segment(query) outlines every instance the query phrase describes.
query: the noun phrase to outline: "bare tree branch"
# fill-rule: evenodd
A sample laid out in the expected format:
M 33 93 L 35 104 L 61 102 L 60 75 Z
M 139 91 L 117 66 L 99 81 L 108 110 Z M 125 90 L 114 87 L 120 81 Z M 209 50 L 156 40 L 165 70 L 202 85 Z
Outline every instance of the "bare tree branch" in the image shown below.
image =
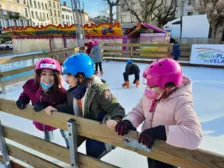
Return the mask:
M 119 4 L 120 0 L 117 0 L 114 2 L 110 0 L 103 0 L 103 2 L 106 2 L 108 4 L 109 8 L 109 13 L 110 11 L 109 15 L 110 19 L 110 23 L 113 23 L 113 14 L 114 16 L 113 11 L 113 7 L 117 6 Z

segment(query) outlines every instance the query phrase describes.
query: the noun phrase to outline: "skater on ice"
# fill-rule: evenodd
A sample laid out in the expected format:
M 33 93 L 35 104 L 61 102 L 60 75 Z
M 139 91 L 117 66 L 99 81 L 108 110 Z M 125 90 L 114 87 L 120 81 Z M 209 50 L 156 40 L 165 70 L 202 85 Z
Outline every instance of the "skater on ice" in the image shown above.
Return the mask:
M 88 54 L 89 56 L 94 43 L 93 39 L 92 41 L 91 41 L 86 44 L 87 48 L 86 52 L 87 56 Z
M 138 104 L 116 125 L 115 130 L 120 136 L 126 135 L 131 130 L 135 130 L 142 123 L 141 133 L 139 137 L 139 142 L 145 145 L 149 148 L 151 148 L 156 140 L 166 141 L 167 144 L 177 147 L 193 150 L 198 148 L 202 140 L 202 131 L 199 119 L 194 109 L 192 99 L 192 87 L 191 82 L 188 78 L 183 76 L 181 66 L 175 60 L 164 58 L 166 59 L 161 59 L 149 65 L 143 73 L 143 77 L 146 81 L 146 87 L 145 92 Z M 170 165 L 148 158 L 148 168 L 175 168 L 174 166 Z
M 23 91 L 16 102 L 17 107 L 21 109 L 24 109 L 29 102 L 31 101 L 35 111 L 38 112 L 45 109 L 46 107 L 50 105 L 54 107 L 58 104 L 62 104 L 62 103 L 66 102 L 66 91 L 62 86 L 61 67 L 58 61 L 54 59 L 50 58 L 44 58 L 37 62 L 35 69 L 35 78 L 33 79 L 29 79 L 23 86 Z M 47 141 L 52 141 L 53 139 L 53 132 L 56 128 L 33 121 L 34 124 L 37 129 L 44 132 L 44 139 Z
M 115 97 L 111 92 L 107 84 L 97 76 L 94 75 L 94 63 L 88 55 L 84 54 L 75 54 L 66 59 L 63 64 L 63 73 L 66 74 L 66 82 L 70 85 L 70 89 L 67 92 L 67 102 L 54 108 L 50 106 L 44 110 L 50 115 L 52 111 L 57 111 L 62 112 L 97 121 L 101 123 L 107 123 L 108 118 L 112 121 L 121 120 L 125 114 L 124 108 L 120 105 L 118 101 Z M 91 139 L 86 139 L 86 151 L 87 155 L 99 159 L 112 150 L 113 146 L 108 144 Z M 69 147 L 68 141 L 65 130 L 61 132 L 65 139 L 67 147 Z M 110 121 L 107 125 L 111 128 L 111 123 L 114 123 Z M 80 142 L 77 143 L 80 144 Z
M 132 60 L 128 60 L 126 63 L 125 72 L 123 74 L 124 80 L 126 82 L 122 84 L 122 87 L 126 87 L 129 88 L 130 86 L 129 79 L 129 75 L 134 75 L 134 79 L 133 84 L 135 84 L 137 88 L 140 84 L 139 79 L 140 70 L 139 67 L 135 64 L 134 64 Z
M 101 49 L 99 45 L 99 41 L 95 40 L 93 42 L 93 46 L 91 50 L 90 55 L 92 57 L 95 64 L 95 70 L 94 74 L 97 75 L 98 75 L 98 68 L 99 66 L 101 76 L 103 75 L 103 71 L 102 67 L 103 57 L 101 51 Z
M 180 45 L 174 38 L 170 38 L 171 49 L 172 49 L 171 54 L 173 57 L 175 61 L 176 59 L 176 62 L 179 58 L 181 53 L 180 49 Z

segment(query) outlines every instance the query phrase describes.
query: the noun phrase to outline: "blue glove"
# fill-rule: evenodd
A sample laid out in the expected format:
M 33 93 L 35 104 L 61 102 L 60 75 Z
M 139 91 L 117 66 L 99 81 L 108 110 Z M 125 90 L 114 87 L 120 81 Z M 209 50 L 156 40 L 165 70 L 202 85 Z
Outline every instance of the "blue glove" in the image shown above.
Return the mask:
M 152 128 L 148 129 L 147 129 L 141 133 L 139 138 L 138 142 L 143 144 L 144 145 L 145 145 L 150 149 L 153 145 L 156 139 L 166 141 L 167 137 L 166 138 L 166 133 L 165 126 L 159 126 L 157 127 Z

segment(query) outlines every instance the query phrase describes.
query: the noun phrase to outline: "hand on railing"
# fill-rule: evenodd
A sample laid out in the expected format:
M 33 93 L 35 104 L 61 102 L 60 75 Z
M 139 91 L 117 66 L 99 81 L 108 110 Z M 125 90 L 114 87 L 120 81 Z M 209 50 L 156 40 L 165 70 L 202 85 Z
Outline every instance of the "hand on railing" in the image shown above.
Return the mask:
M 20 109 L 24 109 L 27 103 L 24 99 L 18 99 L 16 102 L 17 107 Z
M 34 105 L 34 110 L 37 112 L 39 112 L 43 110 L 47 107 L 47 104 L 39 102 Z
M 48 115 L 52 115 L 52 112 L 57 111 L 57 109 L 51 106 L 49 106 L 43 110 L 45 110 L 45 111 Z
M 132 124 L 131 122 L 127 120 L 123 120 L 123 121 L 118 122 L 115 128 L 115 130 L 118 134 L 118 135 L 122 136 L 127 135 L 130 130 L 136 130 L 136 129 Z
M 157 139 L 160 140 L 166 141 L 167 137 L 166 139 L 166 133 L 165 126 L 160 126 L 156 127 L 147 129 L 141 133 L 139 138 L 138 141 L 140 143 L 141 143 L 146 146 L 150 149 L 152 148 L 150 147 L 152 147 L 154 143 Z
M 108 127 L 109 128 L 113 130 L 114 130 L 116 126 L 119 121 L 115 120 L 108 120 L 107 119 L 106 124 Z

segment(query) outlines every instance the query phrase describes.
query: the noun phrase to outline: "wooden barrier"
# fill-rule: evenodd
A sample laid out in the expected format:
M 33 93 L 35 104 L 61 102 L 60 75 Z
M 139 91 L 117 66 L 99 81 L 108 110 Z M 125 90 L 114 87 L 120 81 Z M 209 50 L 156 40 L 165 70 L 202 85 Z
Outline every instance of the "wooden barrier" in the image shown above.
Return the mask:
M 47 142 L 42 139 L 39 138 L 17 130 L 4 126 L 3 129 L 5 137 L 13 141 L 39 152 L 64 162 L 70 164 L 69 150 L 67 148 L 51 143 Z M 41 168 L 46 167 L 58 167 L 60 166 L 54 164 L 39 157 L 35 156 L 36 155 L 25 151 L 11 145 L 8 145 L 9 153 L 11 156 L 24 162 L 32 166 Z M 80 167 L 84 168 L 87 167 L 99 167 L 112 168 L 116 168 L 116 166 L 94 159 L 83 154 L 80 153 L 78 154 Z
M 147 152 L 134 148 L 125 145 L 123 137 L 117 135 L 114 131 L 107 128 L 106 126 L 94 121 L 81 118 L 71 115 L 67 115 L 62 113 L 56 112 L 52 115 L 48 116 L 44 111 L 37 113 L 33 111 L 32 106 L 28 106 L 23 110 L 18 109 L 15 104 L 15 101 L 3 99 L 0 99 L 0 111 L 1 111 L 28 119 L 33 120 L 65 130 L 67 130 L 67 122 L 69 119 L 73 119 L 76 121 L 77 125 L 78 134 L 85 137 L 97 140 L 111 144 L 140 154 L 141 155 L 170 164 L 184 168 L 220 168 L 224 167 L 224 156 L 213 153 L 203 150 L 199 149 L 195 150 L 190 150 L 179 148 L 174 147 L 169 145 L 162 141 L 157 141 L 152 148 L 152 153 Z M 35 139 L 36 143 L 31 143 L 31 141 L 26 142 L 22 142 L 22 137 L 18 138 L 17 137 L 21 133 L 16 133 L 11 129 L 5 129 L 6 137 L 10 135 L 6 133 L 11 131 L 10 137 L 14 139 L 18 139 L 19 143 L 22 143 L 37 150 L 41 149 L 41 152 L 47 152 L 47 149 L 57 148 L 49 145 L 45 150 L 42 146 L 46 146 L 44 142 L 39 142 L 39 139 Z M 136 139 L 138 138 L 138 133 L 133 131 L 128 134 L 128 138 L 129 137 Z M 59 158 L 64 161 L 67 161 L 66 158 L 53 151 L 49 154 L 55 153 L 53 156 Z M 60 149 L 60 152 L 63 153 L 64 149 Z M 37 145 L 32 146 L 32 144 L 37 144 Z M 97 166 L 100 163 L 96 163 Z M 38 147 L 38 143 L 40 146 Z
M 164 58 L 168 57 L 170 46 L 169 44 L 132 44 L 126 43 L 128 44 L 118 43 L 105 43 L 103 44 L 104 52 L 103 50 L 103 55 L 105 58 L 105 60 L 109 60 L 126 59 L 138 58 L 139 59 L 157 59 Z M 182 45 L 181 48 L 181 53 L 180 60 L 183 61 L 189 61 L 190 59 L 190 50 L 189 46 L 185 45 Z M 128 49 L 126 50 L 122 50 L 122 47 L 128 47 Z
M 34 77 L 34 74 L 25 75 L 22 77 L 15 78 L 10 80 L 3 81 L 2 78 L 9 76 L 14 75 L 21 73 L 30 71 L 34 69 L 34 59 L 38 58 L 51 57 L 55 58 L 56 59 L 62 64 L 65 59 L 65 55 L 69 56 L 74 53 L 78 52 L 82 49 L 80 48 L 69 48 L 71 49 L 66 49 L 49 52 L 34 54 L 24 56 L 12 57 L 4 57 L 0 58 L 0 64 L 6 64 L 11 63 L 28 60 L 32 60 L 32 64 L 31 66 L 13 70 L 8 71 L 4 72 L 0 72 L 0 84 L 2 88 L 2 91 L 5 92 L 5 86 L 18 82 L 22 81 L 27 80 L 30 78 Z

